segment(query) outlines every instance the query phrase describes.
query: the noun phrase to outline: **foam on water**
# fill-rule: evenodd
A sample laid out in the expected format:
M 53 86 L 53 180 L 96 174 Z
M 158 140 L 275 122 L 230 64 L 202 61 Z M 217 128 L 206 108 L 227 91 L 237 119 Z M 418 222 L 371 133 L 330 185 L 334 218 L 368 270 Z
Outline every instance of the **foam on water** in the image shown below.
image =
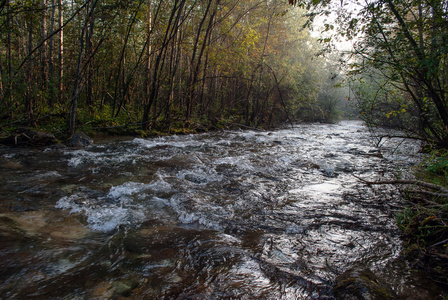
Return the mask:
M 307 189 L 311 191 L 319 192 L 324 193 L 333 193 L 341 189 L 341 185 L 333 182 L 325 182 L 323 183 L 317 184 L 308 186 Z
M 30 178 L 30 180 L 37 180 L 44 179 L 59 178 L 63 176 L 56 171 L 49 171 L 37 175 Z
M 214 164 L 217 165 L 225 164 L 229 165 L 236 166 L 240 169 L 248 171 L 252 171 L 255 169 L 254 168 L 246 156 L 241 155 L 241 156 L 236 157 L 234 156 L 230 156 L 218 159 L 215 160 Z
M 181 179 L 197 184 L 206 184 L 211 182 L 220 181 L 222 180 L 222 176 L 218 175 L 214 169 L 206 169 L 198 167 L 188 170 L 182 170 L 178 172 L 176 176 Z
M 137 138 L 131 141 L 131 143 L 145 148 L 149 149 L 160 146 L 166 146 L 177 147 L 182 148 L 192 146 L 197 146 L 201 144 L 200 142 L 199 144 L 194 140 L 180 140 L 179 137 L 174 135 L 175 136 L 165 137 L 161 137 L 150 139 Z
M 271 132 L 216 132 L 196 135 L 127 140 L 103 145 L 95 145 L 79 150 L 73 149 L 55 150 L 61 157 L 58 163 L 49 164 L 45 170 L 3 181 L 5 187 L 17 185 L 14 189 L 5 189 L 0 196 L 12 197 L 26 185 L 33 188 L 20 193 L 19 208 L 28 209 L 24 199 L 35 199 L 42 188 L 51 199 L 46 203 L 73 215 L 67 219 L 86 225 L 94 231 L 109 232 L 126 228 L 126 236 L 114 235 L 107 249 L 120 255 L 97 255 L 98 234 L 87 235 L 79 244 L 80 250 L 70 257 L 70 261 L 79 261 L 78 257 L 89 257 L 82 247 L 89 247 L 93 238 L 94 263 L 89 271 L 88 285 L 80 281 L 78 269 L 69 288 L 82 290 L 79 284 L 95 287 L 104 283 L 104 272 L 109 271 L 112 288 L 124 278 L 139 278 L 138 288 L 132 291 L 137 298 L 160 298 L 173 296 L 178 291 L 192 291 L 183 298 L 198 296 L 209 298 L 244 295 L 262 299 L 319 299 L 320 294 L 331 297 L 331 292 L 326 292 L 335 276 L 334 270 L 343 271 L 354 263 L 362 262 L 379 269 L 398 256 L 400 242 L 389 205 L 397 205 L 399 195 L 390 191 L 364 187 L 353 175 L 374 179 L 383 174 L 391 177 L 394 165 L 370 152 L 375 147 L 368 142 L 368 132 L 358 124 L 349 123 L 344 125 L 303 125 Z M 53 265 L 64 273 L 70 272 L 65 263 L 58 261 Z M 58 253 L 70 253 L 66 243 L 58 243 Z M 391 152 L 397 147 L 392 143 L 385 149 Z M 36 246 L 38 258 L 44 252 Z M 44 162 L 56 155 L 50 152 Z M 83 291 L 79 296 L 93 295 Z M 23 274 L 17 274 L 17 283 Z M 22 162 L 18 152 L 17 161 Z
M 128 196 L 142 191 L 151 187 L 152 186 L 151 184 L 147 184 L 134 182 L 127 182 L 122 185 L 113 187 L 112 187 L 109 192 L 107 196 L 108 197 L 118 199 L 124 196 Z
M 67 151 L 63 154 L 72 156 L 68 161 L 68 166 L 75 168 L 79 167 L 85 164 L 101 165 L 106 165 L 112 163 L 117 163 L 130 162 L 135 165 L 136 161 L 134 160 L 141 158 L 141 156 L 131 151 L 125 152 L 120 151 L 104 152 L 105 151 L 98 152 L 90 151 L 82 149 L 83 150 Z
M 159 192 L 168 192 L 172 190 L 172 188 L 171 184 L 170 184 L 164 180 L 162 175 L 159 172 L 156 173 L 157 178 L 155 181 L 147 185 L 147 187 L 156 193 Z
M 68 160 L 68 165 L 75 168 L 82 164 L 87 160 L 92 160 L 93 162 L 94 158 L 97 158 L 103 154 L 101 153 L 95 153 L 89 152 L 85 150 L 78 150 L 71 152 L 67 152 L 64 154 L 73 156 Z
M 106 232 L 116 229 L 121 225 L 132 225 L 137 226 L 143 222 L 146 218 L 145 214 L 146 208 L 139 204 L 135 204 L 132 195 L 143 192 L 152 186 L 147 184 L 132 182 L 126 182 L 123 185 L 112 187 L 107 195 L 103 197 L 89 197 L 88 195 L 81 193 L 63 197 L 56 202 L 56 207 L 65 210 L 70 210 L 70 213 L 75 213 L 84 214 L 87 218 L 88 226 L 94 230 Z
M 181 224 L 185 224 L 192 225 L 194 224 L 202 226 L 213 229 L 219 229 L 221 228 L 218 223 L 210 220 L 209 217 L 200 211 L 195 211 L 194 207 L 196 206 L 195 201 L 188 199 L 187 195 L 182 195 L 178 194 L 170 198 L 169 204 L 177 216 L 177 221 Z M 189 205 L 190 209 L 187 208 Z
M 205 215 L 201 213 L 191 212 L 186 212 L 184 211 L 179 214 L 178 219 L 178 220 L 181 224 L 198 225 L 202 226 L 209 229 L 218 230 L 222 230 L 222 226 L 217 222 L 211 220 Z
M 94 230 L 104 232 L 108 232 L 117 228 L 121 225 L 137 225 L 144 221 L 146 217 L 145 218 L 144 208 L 139 205 L 131 205 L 128 202 L 127 205 L 107 204 L 106 203 L 100 204 L 96 204 L 95 201 L 79 201 L 84 200 L 80 195 L 76 194 L 71 196 L 62 198 L 56 203 L 56 208 L 70 210 L 70 213 L 75 213 L 84 214 L 87 218 L 87 222 L 89 227 Z

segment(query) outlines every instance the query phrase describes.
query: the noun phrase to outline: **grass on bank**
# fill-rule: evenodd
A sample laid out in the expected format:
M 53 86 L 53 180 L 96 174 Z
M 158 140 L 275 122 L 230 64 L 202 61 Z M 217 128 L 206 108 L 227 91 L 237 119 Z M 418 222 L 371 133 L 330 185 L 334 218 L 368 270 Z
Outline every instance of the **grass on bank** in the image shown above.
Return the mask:
M 405 254 L 414 267 L 424 270 L 433 277 L 436 282 L 448 286 L 448 193 L 445 191 L 448 186 L 448 150 L 435 150 L 416 168 L 415 173 L 418 180 L 430 183 L 442 187 L 437 191 L 429 190 L 419 186 L 414 186 L 402 192 L 407 203 L 406 207 L 397 217 L 398 225 L 403 232 L 405 243 Z

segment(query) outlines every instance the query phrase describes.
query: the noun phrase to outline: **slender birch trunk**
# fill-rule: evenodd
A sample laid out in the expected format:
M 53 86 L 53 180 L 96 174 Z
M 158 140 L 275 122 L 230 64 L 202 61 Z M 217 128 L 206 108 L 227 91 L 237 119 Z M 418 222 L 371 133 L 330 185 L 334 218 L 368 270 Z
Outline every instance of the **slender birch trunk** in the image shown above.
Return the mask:
M 58 77 L 59 87 L 58 86 L 59 94 L 59 99 L 61 103 L 63 103 L 64 81 L 63 82 L 64 70 L 64 29 L 62 28 L 64 20 L 63 13 L 63 9 L 62 0 L 58 0 L 58 16 L 59 20 L 58 21 L 59 25 L 61 28 L 59 32 L 59 44 L 58 55 L 59 73 Z

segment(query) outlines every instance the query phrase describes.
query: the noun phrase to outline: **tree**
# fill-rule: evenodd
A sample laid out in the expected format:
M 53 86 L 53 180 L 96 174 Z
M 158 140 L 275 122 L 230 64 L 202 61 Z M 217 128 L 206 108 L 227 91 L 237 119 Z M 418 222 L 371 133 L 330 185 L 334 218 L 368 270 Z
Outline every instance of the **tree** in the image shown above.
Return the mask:
M 444 147 L 448 147 L 448 112 L 447 93 L 448 89 L 447 56 L 448 51 L 447 36 L 448 32 L 447 23 L 446 5 L 444 1 L 438 1 L 423 2 L 415 0 L 404 0 L 400 1 L 384 0 L 366 1 L 355 9 L 343 10 L 349 7 L 348 3 L 343 1 L 336 4 L 324 0 L 308 2 L 290 1 L 297 5 L 304 5 L 312 10 L 311 16 L 329 13 L 330 9 L 338 7 L 339 32 L 343 35 L 350 38 L 357 38 L 356 46 L 353 53 L 358 60 L 351 64 L 351 75 L 361 76 L 368 76 L 369 72 L 380 72 L 387 82 L 402 92 L 402 97 L 396 100 L 411 99 L 419 120 L 420 127 L 419 136 Z
M 183 0 L 157 1 L 153 0 L 83 1 L 36 0 L 16 1 L 0 1 L 0 121 L 2 126 L 17 125 L 34 126 L 56 130 L 62 135 L 68 135 L 81 128 L 130 127 L 157 130 L 190 130 L 219 126 L 224 122 L 240 123 L 250 126 L 271 126 L 305 113 L 305 107 L 316 106 L 320 85 L 316 80 L 321 62 L 312 59 L 316 46 L 307 29 L 303 29 L 303 11 L 291 7 L 282 1 L 262 0 L 209 0 L 205 1 Z

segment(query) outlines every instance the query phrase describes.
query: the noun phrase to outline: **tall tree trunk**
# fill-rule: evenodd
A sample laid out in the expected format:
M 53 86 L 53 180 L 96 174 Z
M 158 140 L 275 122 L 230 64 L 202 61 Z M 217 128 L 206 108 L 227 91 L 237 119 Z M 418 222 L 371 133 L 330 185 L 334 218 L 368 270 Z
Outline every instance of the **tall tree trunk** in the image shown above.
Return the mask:
M 114 114 L 117 118 L 122 108 L 124 110 L 129 85 L 132 79 L 133 73 L 132 71 L 126 79 L 126 71 L 125 67 L 126 63 L 126 49 L 128 45 L 128 42 L 131 37 L 132 29 L 135 22 L 136 22 L 139 9 L 144 1 L 140 1 L 138 6 L 133 13 L 128 25 L 127 32 L 123 41 L 123 45 L 116 79 L 116 84 L 113 105 L 113 116 L 115 111 L 116 101 L 120 95 L 120 102 L 117 108 L 117 112 Z M 141 54 L 139 59 L 140 61 Z M 121 78 L 121 85 L 120 83 Z M 143 54 L 143 52 L 140 53 Z
M 176 39 L 172 42 L 170 52 L 170 57 L 169 62 L 170 60 L 169 71 L 169 77 L 168 88 L 169 86 L 168 96 L 165 105 L 165 117 L 164 121 L 169 127 L 171 115 L 171 107 L 173 104 L 175 96 L 175 92 L 176 80 L 179 80 L 177 84 L 179 85 L 178 88 L 180 88 L 181 83 L 181 79 L 177 71 L 181 69 L 181 47 L 182 35 L 179 29 L 180 25 L 179 23 L 175 25 L 177 26 L 176 33 Z
M 59 27 L 61 28 L 59 32 L 59 44 L 58 55 L 59 73 L 58 80 L 59 84 L 58 85 L 59 99 L 61 103 L 63 103 L 64 81 L 63 83 L 64 69 L 64 38 L 63 19 L 64 21 L 63 15 L 63 11 L 62 0 L 58 0 L 58 9 Z
M 73 94 L 72 92 L 71 104 L 69 124 L 69 135 L 73 135 L 75 131 L 75 124 L 76 114 L 78 103 L 79 90 L 79 86 L 81 79 L 81 65 L 84 48 L 84 37 L 86 29 L 84 25 L 81 31 L 81 36 L 79 40 L 80 44 L 79 52 L 78 57 L 75 77 L 74 81 Z
M 147 33 L 147 47 L 146 51 L 147 55 L 147 58 L 145 66 L 145 73 L 144 90 L 145 96 L 144 105 L 146 106 L 149 101 L 150 89 L 151 75 L 151 59 L 152 45 L 151 41 L 152 29 L 152 0 L 148 0 L 147 7 L 147 21 L 148 23 L 146 28 L 147 30 L 146 35 Z
M 6 106 L 6 102 L 4 96 L 3 78 L 5 77 L 4 73 L 4 69 L 2 64 L 0 64 L 0 107 L 5 106 Z
M 7 86 L 5 88 L 4 86 L 5 90 L 2 94 L 1 100 L 2 99 L 4 99 L 6 104 L 7 99 L 10 98 L 11 120 L 13 117 L 13 98 L 11 92 L 12 88 L 11 84 L 12 68 L 12 56 L 11 33 L 11 19 L 10 4 L 9 0 L 6 0 L 5 6 L 6 10 L 7 18 L 6 22 L 7 30 L 7 57 L 6 76 L 7 80 L 5 80 L 5 76 L 3 76 L 2 81 L 2 82 L 6 82 Z
M 164 38 L 161 46 L 154 60 L 150 89 L 149 97 L 145 106 L 142 121 L 142 129 L 144 130 L 148 129 L 149 125 L 149 114 L 154 103 L 157 98 L 159 92 L 160 82 L 160 78 L 167 55 L 167 51 L 170 41 L 176 36 L 179 20 L 181 17 L 186 0 L 175 0 L 165 32 Z
M 189 94 L 187 100 L 186 121 L 188 122 L 192 114 L 193 104 L 196 97 L 196 88 L 195 86 L 198 79 L 201 65 L 202 58 L 204 54 L 205 49 L 208 44 L 208 39 L 211 34 L 213 26 L 214 18 L 217 12 L 219 4 L 219 0 L 217 0 L 214 9 L 210 15 L 208 24 L 204 38 L 200 49 L 199 50 L 198 56 L 196 59 L 196 53 L 198 50 L 201 30 L 208 16 L 212 4 L 214 0 L 209 0 L 203 17 L 201 21 L 197 30 L 191 61 L 192 74 L 190 75 L 189 86 Z
M 28 120 L 29 118 L 30 122 L 33 117 L 33 110 L 32 79 L 32 63 L 29 62 L 26 68 L 26 79 L 27 87 L 26 85 L 25 103 L 26 111 L 28 115 Z M 27 50 L 29 57 L 32 53 L 33 47 L 33 36 L 34 24 L 34 20 L 32 16 L 34 15 L 34 10 L 35 0 L 32 3 L 31 12 L 31 16 L 29 21 L 28 34 Z
M 41 52 L 41 72 L 42 88 L 45 90 L 47 86 L 48 77 L 47 62 L 47 43 L 45 40 L 42 45 L 40 50 Z M 41 39 L 46 40 L 47 34 L 47 17 L 46 15 L 47 11 L 47 7 L 46 0 L 41 0 Z
M 55 0 L 51 0 L 51 11 L 50 24 L 50 28 L 49 28 L 51 36 L 49 40 L 48 55 L 48 65 L 49 87 L 49 102 L 50 106 L 53 106 L 54 102 L 55 95 L 54 90 L 54 37 L 55 17 L 56 9 L 55 4 Z
M 71 102 L 70 116 L 69 121 L 69 135 L 73 135 L 75 131 L 75 127 L 76 113 L 78 105 L 78 101 L 80 89 L 81 75 L 81 67 L 83 54 L 85 45 L 84 46 L 86 32 L 88 28 L 87 29 L 90 19 L 94 12 L 95 7 L 98 1 L 99 0 L 95 0 L 92 5 L 86 16 L 84 24 L 82 27 L 80 39 L 79 38 L 80 45 L 75 76 L 74 80 L 74 84 Z
M 89 57 L 89 60 L 87 68 L 86 94 L 86 105 L 91 106 L 93 105 L 93 99 L 92 101 L 93 93 L 93 82 L 92 77 L 93 79 L 94 58 L 92 57 L 93 51 L 93 45 L 92 40 L 94 31 L 95 19 L 95 15 L 92 9 L 92 15 L 88 19 L 88 30 L 86 30 L 86 39 L 85 44 L 86 50 L 85 48 L 86 57 Z

